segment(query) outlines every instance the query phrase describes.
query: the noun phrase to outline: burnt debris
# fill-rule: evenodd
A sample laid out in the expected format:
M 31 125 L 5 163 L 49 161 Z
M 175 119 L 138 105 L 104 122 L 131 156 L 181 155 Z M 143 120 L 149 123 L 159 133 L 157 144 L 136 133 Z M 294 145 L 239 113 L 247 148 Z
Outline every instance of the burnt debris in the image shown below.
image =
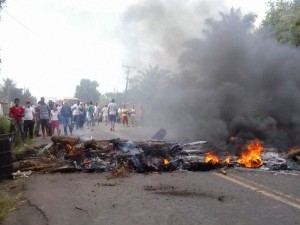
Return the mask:
M 299 150 L 286 154 L 285 158 L 278 153 L 268 150 L 260 154 L 262 155 L 253 154 L 254 159 L 249 158 L 249 163 L 244 163 L 247 158 L 243 159 L 239 156 L 229 155 L 227 151 L 215 153 L 209 150 L 210 147 L 206 141 L 201 141 L 181 144 L 155 140 L 141 141 L 135 142 L 128 140 L 121 139 L 99 140 L 93 140 L 83 141 L 74 137 L 70 137 L 54 136 L 51 143 L 46 146 L 41 146 L 28 149 L 20 155 L 16 155 L 14 164 L 14 170 L 26 171 L 28 170 L 45 172 L 49 173 L 98 172 L 111 172 L 114 177 L 126 176 L 129 171 L 134 171 L 140 173 L 163 172 L 168 172 L 185 170 L 190 171 L 208 171 L 228 167 L 251 167 L 251 161 L 254 167 L 266 170 L 285 170 L 290 169 L 288 161 L 298 162 L 299 158 Z M 248 144 L 248 148 L 258 147 L 263 149 L 260 142 Z M 252 157 L 248 150 L 246 157 Z M 257 160 L 261 160 L 260 164 Z

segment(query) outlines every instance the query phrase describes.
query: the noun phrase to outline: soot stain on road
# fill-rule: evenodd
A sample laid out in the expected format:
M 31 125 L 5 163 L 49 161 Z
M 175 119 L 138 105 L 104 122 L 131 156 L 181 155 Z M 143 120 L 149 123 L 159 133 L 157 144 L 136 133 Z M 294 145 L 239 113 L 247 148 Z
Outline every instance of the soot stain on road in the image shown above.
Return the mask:
M 176 190 L 172 191 L 160 191 L 152 192 L 155 194 L 171 196 L 178 197 L 198 197 L 205 198 L 216 199 L 222 202 L 224 201 L 225 196 L 215 196 L 210 194 L 199 192 L 198 194 L 198 192 L 183 190 Z M 221 198 L 222 200 L 222 201 L 220 200 Z
M 191 197 L 208 198 L 220 201 L 220 202 L 224 202 L 226 196 L 223 195 L 217 196 L 207 193 L 199 192 L 194 191 L 196 190 L 191 191 L 185 190 L 177 190 L 177 188 L 171 185 L 161 185 L 157 186 L 147 185 L 149 186 L 144 186 L 144 190 L 146 191 L 150 191 L 154 194 L 170 196 L 175 197 Z
M 149 191 L 154 191 L 161 190 L 159 191 L 168 190 L 172 190 L 177 189 L 177 188 L 171 185 L 161 185 L 157 186 L 149 185 L 148 186 L 144 186 L 144 190 Z

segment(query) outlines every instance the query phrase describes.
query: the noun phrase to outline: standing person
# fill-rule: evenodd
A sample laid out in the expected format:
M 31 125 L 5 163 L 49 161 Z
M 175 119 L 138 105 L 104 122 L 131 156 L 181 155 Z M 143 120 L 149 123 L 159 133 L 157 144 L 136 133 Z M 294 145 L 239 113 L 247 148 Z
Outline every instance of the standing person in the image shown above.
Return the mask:
M 38 137 L 42 136 L 39 134 L 41 124 L 40 121 L 40 111 L 38 106 L 36 106 L 35 109 L 35 129 L 34 133 L 35 131 L 35 136 Z M 39 106 L 40 102 L 40 100 L 38 103 Z
M 106 104 L 102 109 L 101 111 L 103 120 L 102 120 L 105 124 L 106 126 L 108 122 L 108 105 Z
M 15 98 L 14 102 L 15 104 L 14 106 L 10 107 L 9 112 L 9 117 L 12 118 L 12 123 L 14 123 L 18 126 L 21 133 L 21 137 L 22 141 L 24 144 L 25 146 L 25 141 L 23 125 L 23 120 L 22 120 L 24 116 L 24 108 L 18 103 L 20 103 L 20 99 L 19 98 Z M 12 131 L 13 130 L 9 131 L 12 132 Z
M 60 111 L 62 107 L 60 104 L 56 104 L 57 109 L 58 113 L 58 115 L 59 123 L 62 124 L 62 119 L 61 118 Z
M 35 114 L 35 110 L 31 105 L 30 101 L 26 101 L 26 104 L 24 108 L 24 136 L 26 139 L 28 131 L 29 132 L 29 136 L 31 140 L 33 137 L 34 124 Z
M 117 119 L 116 119 L 118 123 L 121 123 L 121 118 L 120 118 L 122 114 L 122 109 L 120 108 L 118 108 L 117 115 Z
M 93 111 L 94 111 L 93 107 L 92 102 L 90 102 L 87 108 L 87 126 L 89 127 L 93 125 L 94 125 L 93 118 Z
M 79 128 L 83 128 L 83 126 L 85 121 L 86 115 L 85 117 L 85 112 L 83 102 L 80 102 L 79 115 Z
M 48 102 L 49 110 L 48 108 L 49 115 L 49 119 L 50 117 L 51 110 L 53 110 L 54 104 L 55 103 L 51 100 L 49 100 Z M 50 125 L 50 119 L 49 121 L 48 132 L 48 136 L 52 136 L 52 131 L 53 133 L 52 127 Z
M 131 120 L 133 128 L 135 125 L 136 127 L 136 111 L 135 106 L 133 106 L 130 112 Z
M 58 135 L 60 135 L 59 122 L 59 112 L 56 105 L 55 105 L 51 111 L 50 114 L 50 125 L 53 133 L 52 134 L 54 135 L 56 129 L 57 136 Z
M 127 125 L 127 127 L 129 127 L 128 122 L 128 112 L 129 114 L 128 108 L 127 110 L 125 103 L 122 109 L 122 120 L 123 126 Z
M 67 128 L 69 128 L 69 131 L 72 136 L 72 129 L 73 131 L 72 124 L 72 112 L 71 108 L 67 102 L 64 102 L 62 107 L 61 110 L 61 114 L 63 122 L 64 132 L 65 135 L 69 135 L 68 134 Z
M 40 114 L 40 120 L 42 132 L 43 139 L 44 137 L 45 139 L 47 132 L 49 132 L 49 126 L 50 108 L 45 102 L 45 98 L 43 97 L 41 97 L 40 104 L 38 106 Z M 50 135 L 50 133 L 47 134 Z
M 117 109 L 118 111 L 117 106 L 114 99 L 112 99 L 112 100 L 108 105 L 108 115 L 111 127 L 110 128 L 111 131 L 114 131 L 115 123 L 116 123 L 117 111 Z
M 100 113 L 101 109 L 100 111 L 100 105 L 99 107 L 97 102 L 94 107 L 94 120 L 97 121 L 98 126 L 99 125 L 101 118 L 101 114 Z
M 73 121 L 74 121 L 76 125 L 75 126 L 77 130 L 79 126 L 79 119 L 81 104 L 80 106 L 80 102 L 78 99 L 77 103 L 74 104 L 71 109 L 72 109 L 73 113 Z

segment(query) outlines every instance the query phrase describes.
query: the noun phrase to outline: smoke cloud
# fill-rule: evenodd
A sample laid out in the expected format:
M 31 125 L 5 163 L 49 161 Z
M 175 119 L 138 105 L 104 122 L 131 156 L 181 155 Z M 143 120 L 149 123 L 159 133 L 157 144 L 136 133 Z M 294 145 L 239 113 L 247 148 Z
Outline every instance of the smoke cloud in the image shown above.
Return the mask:
M 268 32 L 261 29 L 254 29 L 252 17 L 248 15 L 242 16 L 239 10 L 230 10 L 217 16 L 212 1 L 203 1 L 198 5 L 190 8 L 192 1 L 185 3 L 175 3 L 167 9 L 164 1 L 145 1 L 144 4 L 137 5 L 130 9 L 125 21 L 134 29 L 138 24 L 139 35 L 134 37 L 139 46 L 132 50 L 141 53 L 140 48 L 144 43 L 147 50 L 151 44 L 158 49 L 148 52 L 143 60 L 151 64 L 157 64 L 176 69 L 176 74 L 168 82 L 167 86 L 152 95 L 155 100 L 151 104 L 151 108 L 156 115 L 155 120 L 164 125 L 166 129 L 182 137 L 188 137 L 193 140 L 207 140 L 219 146 L 226 144 L 231 137 L 236 137 L 244 142 L 256 138 L 264 140 L 267 145 L 278 147 L 285 150 L 290 147 L 300 144 L 300 50 L 291 47 L 280 45 L 268 37 Z M 143 58 L 144 54 L 138 57 Z M 191 11 L 186 11 L 187 7 Z M 172 24 L 171 29 L 168 24 Z

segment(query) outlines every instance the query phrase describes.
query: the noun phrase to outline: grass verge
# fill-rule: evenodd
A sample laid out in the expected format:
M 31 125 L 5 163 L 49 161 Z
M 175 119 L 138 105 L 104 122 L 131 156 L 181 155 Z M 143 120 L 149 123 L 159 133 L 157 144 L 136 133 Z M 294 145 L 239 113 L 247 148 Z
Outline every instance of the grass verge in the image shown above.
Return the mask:
M 20 200 L 25 187 L 25 182 L 24 178 L 18 178 L 20 179 L 12 180 L 5 180 L 0 182 L 0 223 L 4 221 L 4 220 L 8 215 L 9 211 L 13 209 L 16 205 L 19 200 Z

